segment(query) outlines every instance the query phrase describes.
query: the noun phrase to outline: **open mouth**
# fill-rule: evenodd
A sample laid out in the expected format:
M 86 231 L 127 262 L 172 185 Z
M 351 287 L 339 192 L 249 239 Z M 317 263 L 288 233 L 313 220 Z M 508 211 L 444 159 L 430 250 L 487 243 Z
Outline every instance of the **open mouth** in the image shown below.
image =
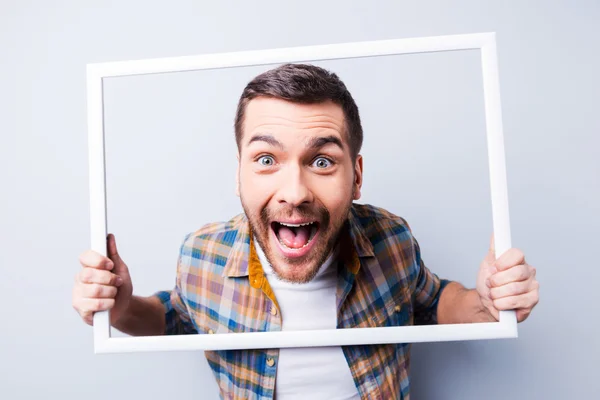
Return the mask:
M 315 221 L 293 224 L 295 223 L 280 222 L 274 221 L 271 225 L 273 231 L 276 237 L 283 249 L 288 250 L 296 251 L 307 248 L 311 244 L 319 229 L 319 223 Z

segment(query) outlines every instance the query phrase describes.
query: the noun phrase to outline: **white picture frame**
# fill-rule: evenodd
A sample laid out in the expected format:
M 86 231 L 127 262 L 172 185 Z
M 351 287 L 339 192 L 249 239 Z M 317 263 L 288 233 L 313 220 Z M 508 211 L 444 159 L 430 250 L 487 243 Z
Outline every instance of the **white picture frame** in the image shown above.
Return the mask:
M 495 32 L 469 34 L 398 39 L 238 52 L 91 64 L 87 64 L 87 81 L 91 238 L 91 249 L 103 255 L 107 253 L 106 243 L 107 229 L 103 96 L 103 78 L 111 77 L 276 64 L 393 55 L 480 49 L 482 67 L 493 226 L 496 254 L 502 254 L 511 247 L 511 240 L 500 93 Z M 284 332 L 266 332 L 128 337 L 111 337 L 109 311 L 95 313 L 93 323 L 94 353 L 111 353 L 155 351 L 255 349 L 301 347 L 473 340 L 482 339 L 516 338 L 518 334 L 515 311 L 502 311 L 498 322 L 369 328 L 361 328 Z

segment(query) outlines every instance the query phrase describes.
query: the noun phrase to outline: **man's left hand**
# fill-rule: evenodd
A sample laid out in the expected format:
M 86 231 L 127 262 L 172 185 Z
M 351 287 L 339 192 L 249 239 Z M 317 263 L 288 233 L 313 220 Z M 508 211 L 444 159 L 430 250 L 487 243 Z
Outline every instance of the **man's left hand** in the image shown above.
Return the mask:
M 476 289 L 481 298 L 482 304 L 495 319 L 499 320 L 499 311 L 510 310 L 515 310 L 518 323 L 524 321 L 530 314 L 539 301 L 539 283 L 536 279 L 536 269 L 526 263 L 524 254 L 521 250 L 512 248 L 508 250 L 498 258 L 495 257 L 494 240 L 492 236 L 488 253 L 482 262 L 478 275 Z

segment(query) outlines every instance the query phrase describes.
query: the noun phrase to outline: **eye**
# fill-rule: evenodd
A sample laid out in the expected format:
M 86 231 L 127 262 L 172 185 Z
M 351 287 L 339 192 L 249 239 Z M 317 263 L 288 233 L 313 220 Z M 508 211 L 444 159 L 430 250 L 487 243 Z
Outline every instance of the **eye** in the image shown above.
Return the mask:
M 271 156 L 261 156 L 258 160 L 259 164 L 263 166 L 270 166 L 274 165 L 275 162 L 273 157 Z
M 323 157 L 320 157 L 315 160 L 314 165 L 318 168 L 323 169 L 328 167 L 332 165 L 333 164 L 331 160 L 328 159 Z

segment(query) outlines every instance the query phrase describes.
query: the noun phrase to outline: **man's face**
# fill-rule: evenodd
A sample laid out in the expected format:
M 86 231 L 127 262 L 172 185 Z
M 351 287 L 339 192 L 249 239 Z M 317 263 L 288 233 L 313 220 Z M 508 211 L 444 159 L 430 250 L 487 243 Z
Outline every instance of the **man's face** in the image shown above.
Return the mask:
M 278 99 L 259 97 L 250 101 L 246 108 L 239 157 L 237 191 L 255 237 L 278 276 L 282 279 L 293 282 L 308 282 L 313 278 L 334 247 L 353 200 L 359 199 L 362 180 L 362 159 L 359 155 L 354 163 L 350 152 L 342 108 L 332 102 L 316 104 L 297 104 Z

